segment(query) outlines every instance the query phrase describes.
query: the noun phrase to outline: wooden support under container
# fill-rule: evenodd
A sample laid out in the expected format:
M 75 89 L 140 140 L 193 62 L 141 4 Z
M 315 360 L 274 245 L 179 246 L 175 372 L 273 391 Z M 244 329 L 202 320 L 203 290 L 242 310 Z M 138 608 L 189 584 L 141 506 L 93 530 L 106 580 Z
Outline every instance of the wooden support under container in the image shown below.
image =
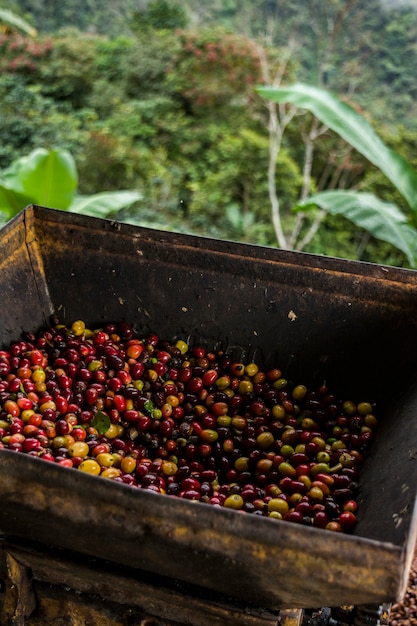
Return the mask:
M 30 544 L 0 540 L 0 626 L 207 626 L 345 626 L 360 624 L 383 626 L 389 625 L 389 605 L 375 607 L 375 616 L 371 607 L 341 607 L 335 610 L 325 608 L 306 613 L 303 609 L 284 609 L 274 612 L 238 602 L 230 598 L 209 594 L 205 590 L 184 586 L 182 582 L 155 577 L 148 581 L 148 574 L 77 554 Z
M 143 575 L 127 568 L 66 552 L 6 542 L 1 544 L 0 561 L 0 579 L 4 585 L 0 607 L 0 626 L 35 626 L 58 625 L 83 626 L 87 624 L 99 624 L 103 626 L 211 626 L 301 626 L 301 611 L 296 610 L 277 613 L 238 603 L 231 599 L 200 595 L 181 584 L 170 581 L 168 585 L 154 577 L 149 583 Z

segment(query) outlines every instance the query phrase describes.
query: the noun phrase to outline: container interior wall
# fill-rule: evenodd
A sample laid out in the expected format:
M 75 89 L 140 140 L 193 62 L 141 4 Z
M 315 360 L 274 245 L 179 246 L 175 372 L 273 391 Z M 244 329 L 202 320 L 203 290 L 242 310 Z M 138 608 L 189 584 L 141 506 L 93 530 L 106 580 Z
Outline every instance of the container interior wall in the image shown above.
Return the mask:
M 33 260 L 27 245 L 27 231 L 23 214 L 20 214 L 17 218 L 3 228 L 1 232 L 0 241 L 0 343 L 2 348 L 17 338 L 20 338 L 22 332 L 31 328 L 37 328 L 45 325 L 51 312 L 49 299 L 45 289 L 45 281 L 39 267 L 33 264 Z
M 27 250 L 23 244 L 22 221 L 17 222 L 20 241 L 16 256 L 5 262 L 0 279 L 3 291 L 11 283 L 16 287 L 7 311 L 0 311 L 3 341 L 23 328 L 31 330 L 44 324 L 53 308 L 64 322 L 83 317 L 90 326 L 111 320 L 130 320 L 140 333 L 155 332 L 167 339 L 178 337 L 224 346 L 249 360 L 256 359 L 264 366 L 279 365 L 287 377 L 295 382 L 320 383 L 324 381 L 340 395 L 375 402 L 382 420 L 382 425 L 366 467 L 365 503 L 355 534 L 401 545 L 409 535 L 417 482 L 416 441 L 417 394 L 414 383 L 417 372 L 417 280 L 416 273 L 375 266 L 136 228 L 108 221 L 65 214 L 36 207 L 26 212 Z M 11 244 L 3 239 L 3 257 Z

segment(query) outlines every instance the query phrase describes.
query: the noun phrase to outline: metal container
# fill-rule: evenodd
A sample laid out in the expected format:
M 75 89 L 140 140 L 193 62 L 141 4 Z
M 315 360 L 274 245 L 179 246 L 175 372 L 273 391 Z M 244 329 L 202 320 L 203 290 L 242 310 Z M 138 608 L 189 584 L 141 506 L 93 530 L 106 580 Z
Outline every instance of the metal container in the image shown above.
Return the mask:
M 417 486 L 417 272 L 159 231 L 30 206 L 0 231 L 0 344 L 6 346 L 25 332 L 45 327 L 54 312 L 66 323 L 82 317 L 91 327 L 109 321 L 129 320 L 141 333 L 154 332 L 168 339 L 180 338 L 223 346 L 265 366 L 279 364 L 289 379 L 305 383 L 324 381 L 340 395 L 375 402 L 381 423 L 361 476 L 359 518 L 353 536 L 258 517 L 136 489 L 5 450 L 0 450 L 0 533 L 72 551 L 167 577 L 271 610 L 393 602 L 404 595 L 416 536 L 415 509 Z

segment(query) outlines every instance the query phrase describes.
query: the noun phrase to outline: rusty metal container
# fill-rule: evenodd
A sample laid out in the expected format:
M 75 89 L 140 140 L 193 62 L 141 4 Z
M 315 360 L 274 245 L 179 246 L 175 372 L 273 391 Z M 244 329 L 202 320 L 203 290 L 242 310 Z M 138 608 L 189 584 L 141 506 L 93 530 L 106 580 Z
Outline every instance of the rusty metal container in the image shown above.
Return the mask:
M 417 445 L 417 272 L 158 231 L 33 206 L 27 208 L 0 232 L 0 344 L 5 346 L 23 332 L 45 327 L 52 312 L 69 322 L 82 317 L 91 326 L 108 321 L 130 320 L 141 333 L 151 331 L 170 339 L 180 337 L 237 350 L 265 366 L 278 363 L 289 378 L 306 383 L 325 380 L 338 394 L 375 402 L 382 423 L 361 474 L 359 520 L 352 536 L 266 519 L 135 489 L 5 450 L 0 450 L 0 532 L 7 537 L 72 551 L 178 581 L 271 610 L 392 602 L 404 595 L 416 536 Z

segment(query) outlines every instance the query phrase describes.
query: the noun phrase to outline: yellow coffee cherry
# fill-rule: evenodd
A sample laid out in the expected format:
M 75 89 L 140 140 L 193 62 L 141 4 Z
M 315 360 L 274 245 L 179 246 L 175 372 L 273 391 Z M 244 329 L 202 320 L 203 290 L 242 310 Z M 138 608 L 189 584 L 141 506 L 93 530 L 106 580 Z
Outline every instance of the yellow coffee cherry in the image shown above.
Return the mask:
M 75 441 L 75 442 L 71 444 L 68 448 L 68 453 L 69 453 L 71 457 L 79 457 L 83 458 L 87 456 L 89 452 L 89 448 L 88 444 L 83 441 Z
M 224 503 L 224 507 L 226 508 L 230 508 L 235 510 L 239 510 L 243 507 L 244 501 L 242 497 L 238 494 L 230 494 L 226 499 Z
M 252 363 L 247 364 L 245 367 L 245 374 L 250 377 L 256 376 L 254 375 L 257 374 L 259 370 L 259 368 L 257 364 L 252 362 Z
M 178 466 L 174 462 L 168 461 L 163 461 L 161 467 L 162 471 L 165 476 L 172 476 L 176 474 L 178 470 Z
M 101 467 L 97 461 L 93 459 L 86 459 L 79 465 L 78 469 L 81 471 L 91 474 L 95 475 L 99 475 L 101 472 Z
M 108 429 L 105 434 L 105 437 L 109 439 L 113 439 L 120 436 L 120 434 L 119 425 L 115 424 L 110 424 L 109 428 Z
M 96 456 L 96 460 L 99 464 L 100 466 L 105 467 L 111 467 L 115 464 L 115 459 L 111 453 L 105 452 L 101 452 Z
M 76 336 L 82 336 L 85 330 L 85 322 L 81 320 L 76 320 L 78 321 L 74 321 L 71 327 L 72 333 Z
M 289 507 L 288 503 L 282 498 L 271 498 L 268 503 L 268 511 L 269 513 L 274 512 L 278 512 L 283 516 L 285 516 L 287 512 L 288 514 Z
M 108 467 L 104 468 L 100 475 L 102 477 L 112 479 L 117 477 L 121 475 L 121 474 L 120 470 L 114 467 Z
M 136 460 L 134 457 L 130 456 L 125 456 L 121 461 L 120 467 L 123 473 L 127 473 L 130 474 L 134 472 L 136 468 L 137 464 Z
M 178 340 L 175 345 L 175 347 L 179 349 L 182 355 L 186 354 L 189 348 L 188 344 L 184 341 L 182 340 Z

